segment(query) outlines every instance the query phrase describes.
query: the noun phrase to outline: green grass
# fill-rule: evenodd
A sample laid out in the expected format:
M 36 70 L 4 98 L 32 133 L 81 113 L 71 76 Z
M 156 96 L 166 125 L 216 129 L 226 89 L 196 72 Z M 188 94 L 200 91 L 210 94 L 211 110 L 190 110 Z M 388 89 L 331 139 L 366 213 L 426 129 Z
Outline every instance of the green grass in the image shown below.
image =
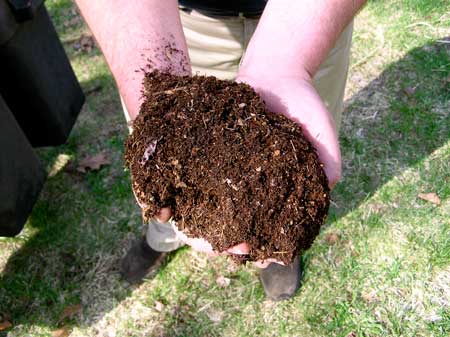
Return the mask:
M 140 213 L 133 200 L 128 173 L 123 168 L 122 147 L 127 131 L 115 86 L 100 52 L 96 49 L 88 53 L 73 49 L 74 42 L 89 32 L 77 16 L 71 1 L 48 0 L 46 4 L 84 90 L 100 87 L 100 91 L 90 94 L 67 144 L 56 148 L 41 149 L 37 152 L 49 171 L 64 153 L 76 162 L 88 155 L 106 150 L 113 164 L 85 175 L 61 171 L 49 178 L 23 232 L 15 238 L 0 238 L 0 314 L 10 315 L 13 327 L 0 336 L 49 336 L 56 328 L 65 327 L 75 336 L 345 336 L 354 332 L 358 336 L 450 336 L 450 164 L 450 46 L 444 39 L 450 35 L 450 6 L 447 1 L 371 1 L 356 19 L 352 56 L 341 137 L 345 177 L 333 192 L 333 203 L 327 223 L 313 246 L 302 258 L 305 269 L 302 288 L 294 299 L 277 304 L 266 302 L 255 269 L 231 266 L 224 258 L 211 259 L 185 248 L 172 254 L 159 273 L 138 287 L 128 287 L 118 276 L 118 263 L 134 238 L 142 233 Z M 435 192 L 442 200 L 438 206 L 417 198 L 418 193 Z M 82 310 L 71 318 L 59 319 L 68 305 L 81 304 Z M 222 288 L 216 281 L 219 276 L 230 278 L 230 285 Z M 333 245 L 325 237 L 331 233 L 337 234 L 339 238 Z

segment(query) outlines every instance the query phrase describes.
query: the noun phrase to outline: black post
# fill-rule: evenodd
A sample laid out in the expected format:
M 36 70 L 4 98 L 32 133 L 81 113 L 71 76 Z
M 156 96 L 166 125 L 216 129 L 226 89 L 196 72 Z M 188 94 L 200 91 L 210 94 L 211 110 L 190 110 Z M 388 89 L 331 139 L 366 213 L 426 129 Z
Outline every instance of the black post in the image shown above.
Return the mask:
M 33 146 L 48 146 L 64 144 L 67 138 L 85 99 L 82 91 L 44 5 L 41 0 L 34 1 L 0 0 L 0 19 L 8 16 L 10 24 L 2 28 L 7 32 L 0 32 L 0 36 L 11 36 L 6 42 L 0 40 L 0 92 L 9 108 L 13 113 L 18 123 Z M 17 18 L 23 19 L 24 13 L 34 17 L 24 22 L 19 22 Z M 29 3 L 31 7 L 27 11 L 22 3 Z M 16 18 L 14 23 L 11 17 Z M 13 35 L 9 32 L 14 29 Z
M 42 0 L 0 0 L 0 236 L 14 236 L 22 229 L 42 188 L 46 175 L 33 150 L 32 146 L 47 146 L 63 144 L 67 139 L 85 98 L 68 59 L 56 33 Z
M 45 180 L 45 173 L 38 160 L 33 150 L 1 96 L 0 97 L 0 142 L 1 146 L 0 157 L 0 236 L 14 236 L 20 232 L 29 215 L 42 187 Z

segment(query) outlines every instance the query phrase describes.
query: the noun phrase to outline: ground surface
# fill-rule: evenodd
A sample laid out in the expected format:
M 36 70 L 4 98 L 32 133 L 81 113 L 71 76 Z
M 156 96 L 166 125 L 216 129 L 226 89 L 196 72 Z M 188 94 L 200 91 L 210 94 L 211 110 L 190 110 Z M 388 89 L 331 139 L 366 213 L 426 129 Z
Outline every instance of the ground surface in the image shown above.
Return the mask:
M 178 251 L 154 278 L 135 288 L 128 287 L 118 276 L 117 263 L 135 236 L 141 233 L 140 213 L 133 200 L 128 174 L 122 167 L 122 145 L 127 133 L 115 87 L 100 53 L 92 44 L 88 33 L 69 0 L 47 0 L 48 7 L 84 89 L 88 92 L 87 102 L 67 145 L 54 149 L 42 149 L 38 153 L 49 170 L 50 177 L 23 234 L 13 239 L 0 239 L 0 319 L 11 321 L 13 327 L 1 332 L 0 336 L 47 336 L 56 335 L 85 336 L 413 336 L 448 336 L 450 332 L 450 115 L 450 43 L 450 7 L 447 0 L 372 1 L 356 20 L 351 69 L 346 97 L 346 108 L 341 137 L 345 177 L 333 192 L 333 204 L 327 224 L 311 249 L 303 258 L 305 269 L 304 283 L 297 297 L 281 304 L 265 303 L 262 289 L 252 268 L 234 268 L 221 258 L 212 260 L 186 249 Z M 76 163 L 104 151 L 111 164 L 87 173 L 59 170 L 69 158 Z M 440 199 L 440 205 L 419 198 L 419 193 L 435 193 Z

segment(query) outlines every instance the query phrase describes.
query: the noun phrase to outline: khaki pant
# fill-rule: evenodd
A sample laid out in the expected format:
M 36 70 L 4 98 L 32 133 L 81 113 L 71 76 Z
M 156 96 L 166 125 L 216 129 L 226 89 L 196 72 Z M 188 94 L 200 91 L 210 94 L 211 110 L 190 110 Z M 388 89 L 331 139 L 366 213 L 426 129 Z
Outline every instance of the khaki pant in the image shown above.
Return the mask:
M 208 17 L 194 11 L 186 12 L 181 10 L 180 14 L 187 43 L 192 67 L 194 74 L 212 75 L 222 79 L 234 79 L 237 74 L 239 67 L 247 46 L 258 24 L 258 19 L 251 19 L 239 17 Z M 343 105 L 343 100 L 349 62 L 349 55 L 353 26 L 352 22 L 344 31 L 315 76 L 314 85 L 334 118 L 337 130 L 339 130 Z M 173 251 L 184 244 L 178 237 L 173 229 L 174 221 L 164 224 L 154 220 L 148 224 L 147 237 L 148 244 L 157 251 Z

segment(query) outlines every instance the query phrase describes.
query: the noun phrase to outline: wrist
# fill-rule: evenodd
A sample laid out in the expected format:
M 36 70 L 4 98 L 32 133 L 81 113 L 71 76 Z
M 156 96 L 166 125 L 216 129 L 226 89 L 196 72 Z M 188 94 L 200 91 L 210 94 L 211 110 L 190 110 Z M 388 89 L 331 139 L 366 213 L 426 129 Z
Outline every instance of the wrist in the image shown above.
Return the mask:
M 299 65 L 295 71 L 281 68 L 279 69 L 268 69 L 263 65 L 258 65 L 257 62 L 252 62 L 251 66 L 242 65 L 237 76 L 236 80 L 242 82 L 249 83 L 254 83 L 260 86 L 272 87 L 274 90 L 279 85 L 285 83 L 285 82 L 312 83 L 312 76 L 305 66 Z

